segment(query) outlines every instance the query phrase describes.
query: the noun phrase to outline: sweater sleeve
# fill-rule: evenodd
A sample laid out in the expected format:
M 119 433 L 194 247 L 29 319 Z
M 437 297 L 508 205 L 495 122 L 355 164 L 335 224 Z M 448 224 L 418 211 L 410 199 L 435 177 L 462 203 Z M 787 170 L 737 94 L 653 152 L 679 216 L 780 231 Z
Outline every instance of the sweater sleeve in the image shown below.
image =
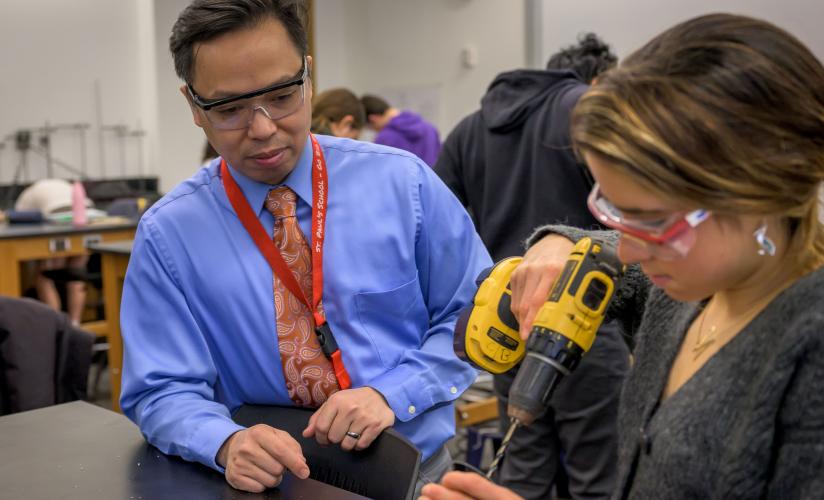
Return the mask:
M 607 311 L 607 320 L 616 320 L 620 322 L 626 332 L 633 340 L 640 325 L 651 286 L 650 282 L 643 273 L 639 265 L 628 265 L 626 271 Z M 576 243 L 585 237 L 598 238 L 614 245 L 618 243 L 619 234 L 615 231 L 593 230 L 586 230 L 569 226 L 559 225 L 546 225 L 536 229 L 526 241 L 526 248 L 530 247 L 549 234 L 556 234 L 567 238 Z
M 786 374 L 790 384 L 785 393 L 777 421 L 774 463 L 770 476 L 766 498 L 807 499 L 820 498 L 824 487 L 824 394 L 821 390 L 821 382 L 824 378 L 824 337 L 821 330 L 824 323 L 824 314 L 814 313 L 815 322 L 810 318 L 799 329 L 808 332 L 796 332 L 795 338 L 811 339 L 805 347 L 799 347 L 803 342 L 795 342 L 790 351 L 794 351 L 795 360 L 781 360 L 784 367 L 795 366 L 794 372 Z

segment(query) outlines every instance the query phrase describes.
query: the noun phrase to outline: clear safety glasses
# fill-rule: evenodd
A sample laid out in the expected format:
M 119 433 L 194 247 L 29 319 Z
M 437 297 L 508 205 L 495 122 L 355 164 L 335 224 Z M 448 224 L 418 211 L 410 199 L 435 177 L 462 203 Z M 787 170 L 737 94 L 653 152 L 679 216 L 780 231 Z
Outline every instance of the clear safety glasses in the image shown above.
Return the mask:
M 675 213 L 663 217 L 658 215 L 648 218 L 627 218 L 608 200 L 602 194 L 599 186 L 596 182 L 588 198 L 588 208 L 600 223 L 608 227 L 620 231 L 623 235 L 622 244 L 631 245 L 642 251 L 662 260 L 672 260 L 685 257 L 696 242 L 696 227 L 710 217 L 711 213 L 702 209 L 696 210 L 686 213 Z
M 261 110 L 270 120 L 277 120 L 288 116 L 296 112 L 303 105 L 305 98 L 305 84 L 308 74 L 308 67 L 305 57 L 300 72 L 294 79 L 240 95 L 225 98 L 209 100 L 204 99 L 198 95 L 189 83 L 187 87 L 192 100 L 204 113 L 209 122 L 217 129 L 224 130 L 231 130 L 244 129 L 250 125 L 256 111 Z

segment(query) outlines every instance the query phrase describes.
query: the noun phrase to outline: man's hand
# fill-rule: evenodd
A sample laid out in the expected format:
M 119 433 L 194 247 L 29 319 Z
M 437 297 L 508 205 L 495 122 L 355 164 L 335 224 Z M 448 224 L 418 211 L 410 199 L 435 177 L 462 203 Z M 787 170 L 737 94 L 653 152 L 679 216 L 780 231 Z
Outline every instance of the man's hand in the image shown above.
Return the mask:
M 342 449 L 348 451 L 355 449 L 361 450 L 367 448 L 382 430 L 394 424 L 395 415 L 381 394 L 370 386 L 346 390 L 334 393 L 310 418 L 308 426 L 303 432 L 304 437 L 314 437 L 322 445 L 340 443 Z
M 476 473 L 468 472 L 450 472 L 444 476 L 441 484 L 430 484 L 423 486 L 422 495 L 418 500 L 522 500 L 522 498 L 510 490 L 497 485 Z
M 268 488 L 272 488 L 280 484 L 284 473 L 287 469 L 302 480 L 309 476 L 309 469 L 298 442 L 287 433 L 263 424 L 259 424 L 244 430 L 238 431 L 225 441 L 218 453 L 217 463 L 225 468 L 225 476 L 228 483 L 236 489 L 251 492 L 261 492 Z
M 538 311 L 545 302 L 554 283 L 564 266 L 574 245 L 568 238 L 555 234 L 551 234 L 546 236 L 533 245 L 526 253 L 521 264 L 514 270 L 510 278 L 510 285 L 512 292 L 511 309 L 520 324 L 520 336 L 525 342 L 531 330 L 533 322 Z

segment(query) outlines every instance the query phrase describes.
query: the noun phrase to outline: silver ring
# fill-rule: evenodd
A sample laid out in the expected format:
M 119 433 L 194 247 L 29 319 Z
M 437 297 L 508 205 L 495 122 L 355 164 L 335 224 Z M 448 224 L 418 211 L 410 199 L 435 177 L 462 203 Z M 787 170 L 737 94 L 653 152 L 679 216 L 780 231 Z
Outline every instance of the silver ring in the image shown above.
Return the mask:
M 350 437 L 357 440 L 361 437 L 361 434 L 356 432 L 348 431 L 346 432 L 346 436 Z

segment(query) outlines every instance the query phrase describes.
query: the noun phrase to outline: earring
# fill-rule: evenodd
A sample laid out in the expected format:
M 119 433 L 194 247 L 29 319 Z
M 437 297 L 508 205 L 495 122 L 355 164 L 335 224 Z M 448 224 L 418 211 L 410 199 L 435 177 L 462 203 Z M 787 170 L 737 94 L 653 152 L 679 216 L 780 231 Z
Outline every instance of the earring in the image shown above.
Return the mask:
M 765 255 L 774 256 L 776 252 L 776 247 L 773 241 L 766 235 L 767 226 L 766 220 L 753 234 L 759 247 L 758 254 L 763 256 Z

